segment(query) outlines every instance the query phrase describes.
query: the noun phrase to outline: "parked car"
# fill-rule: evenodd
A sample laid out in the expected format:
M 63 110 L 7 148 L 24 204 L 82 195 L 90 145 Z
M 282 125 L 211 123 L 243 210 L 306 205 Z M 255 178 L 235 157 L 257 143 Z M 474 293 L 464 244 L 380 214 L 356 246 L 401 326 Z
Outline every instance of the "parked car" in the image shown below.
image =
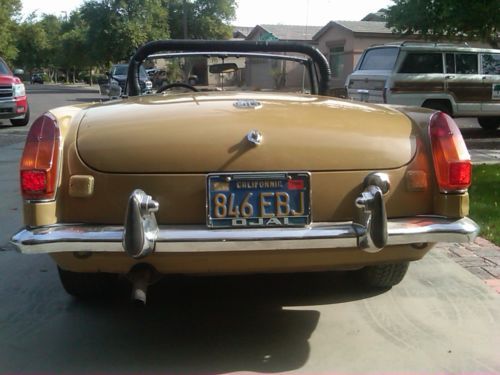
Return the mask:
M 25 87 L 21 80 L 18 76 L 24 74 L 24 71 L 18 69 L 13 72 L 10 70 L 5 61 L 0 58 L 0 120 L 8 118 L 13 126 L 26 126 L 29 122 L 30 116 L 29 107 L 26 94 Z
M 356 270 L 367 285 L 386 288 L 400 283 L 410 263 L 423 257 L 438 241 L 465 242 L 475 239 L 479 227 L 467 217 L 469 199 L 467 190 L 471 182 L 471 160 L 455 121 L 445 113 L 428 109 L 374 105 L 326 97 L 330 72 L 326 58 L 313 46 L 281 42 L 172 40 L 147 43 L 135 53 L 128 68 L 128 97 L 112 102 L 55 108 L 37 119 L 29 132 L 21 163 L 21 182 L 26 226 L 14 235 L 11 242 L 24 254 L 48 253 L 58 266 L 60 279 L 67 292 L 78 297 L 92 296 L 111 289 L 120 274 L 132 281 L 134 297 L 145 302 L 146 286 L 164 274 L 208 274 Z M 142 96 L 138 69 L 148 55 L 163 52 L 171 72 L 178 71 L 181 77 L 190 57 L 207 58 L 207 85 L 201 90 L 181 81 L 162 86 L 157 94 Z M 276 84 L 276 71 L 288 77 Z
M 412 105 L 440 110 L 454 117 L 477 117 L 480 126 L 486 129 L 497 129 L 500 125 L 500 50 L 490 49 L 482 49 L 446 44 L 405 42 L 373 47 L 365 50 L 354 71 L 347 79 L 346 84 L 349 98 L 368 102 Z
M 109 73 L 107 73 L 108 80 L 106 88 L 104 90 L 101 86 L 101 93 L 113 97 L 119 97 L 123 93 L 125 93 L 127 80 L 127 74 L 128 64 L 117 64 L 112 66 Z M 139 82 L 141 90 L 141 93 L 146 93 L 151 92 L 152 88 L 152 83 L 147 74 L 145 69 L 141 66 L 139 74 Z
M 147 76 L 151 79 L 153 78 L 155 74 L 157 74 L 160 69 L 156 68 L 148 68 L 150 69 L 145 69 Z
M 32 83 L 30 84 L 36 84 L 36 83 L 40 84 L 44 84 L 44 82 L 43 73 L 35 73 L 33 74 L 32 74 L 30 82 Z

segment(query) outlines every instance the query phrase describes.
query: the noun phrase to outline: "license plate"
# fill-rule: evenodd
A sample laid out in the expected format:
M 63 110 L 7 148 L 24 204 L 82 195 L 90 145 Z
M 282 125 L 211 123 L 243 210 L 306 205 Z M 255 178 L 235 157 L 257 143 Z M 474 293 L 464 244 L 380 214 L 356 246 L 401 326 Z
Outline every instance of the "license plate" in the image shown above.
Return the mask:
M 213 228 L 270 227 L 305 226 L 310 224 L 310 174 L 306 172 L 295 172 L 291 173 L 249 173 L 215 174 L 208 175 L 207 182 L 207 225 Z

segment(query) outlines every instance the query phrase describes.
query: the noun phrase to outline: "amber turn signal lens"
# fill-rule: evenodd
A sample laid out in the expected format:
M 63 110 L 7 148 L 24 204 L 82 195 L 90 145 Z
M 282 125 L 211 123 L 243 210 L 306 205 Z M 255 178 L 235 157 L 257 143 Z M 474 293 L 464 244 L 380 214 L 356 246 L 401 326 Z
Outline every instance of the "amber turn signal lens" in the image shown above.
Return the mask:
M 21 160 L 20 171 L 21 189 L 24 199 L 39 200 L 53 199 L 55 195 L 57 182 L 60 136 L 60 132 L 55 118 L 51 114 L 47 113 L 36 119 L 29 131 Z
M 468 188 L 471 183 L 471 159 L 460 131 L 453 119 L 445 113 L 437 112 L 431 117 L 429 130 L 431 142 L 434 165 L 437 181 L 440 191 L 445 192 L 453 192 L 462 191 Z

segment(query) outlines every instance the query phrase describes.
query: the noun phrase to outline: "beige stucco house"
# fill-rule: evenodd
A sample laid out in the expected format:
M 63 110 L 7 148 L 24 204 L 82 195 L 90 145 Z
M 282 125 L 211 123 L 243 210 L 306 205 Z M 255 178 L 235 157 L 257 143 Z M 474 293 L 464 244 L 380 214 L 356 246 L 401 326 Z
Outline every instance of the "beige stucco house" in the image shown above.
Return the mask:
M 321 51 L 329 59 L 332 76 L 330 86 L 334 95 L 343 95 L 345 82 L 348 75 L 352 72 L 364 50 L 374 45 L 392 43 L 405 40 L 422 40 L 416 35 L 407 35 L 403 36 L 393 33 L 391 29 L 387 27 L 385 21 L 366 21 L 366 19 L 380 19 L 381 16 L 377 13 L 368 15 L 363 21 L 331 21 L 317 32 L 313 37 L 313 41 Z M 485 43 L 471 41 L 469 45 L 478 47 L 489 47 Z
M 342 95 L 342 91 L 347 76 L 351 73 L 361 54 L 366 48 L 376 44 L 382 44 L 401 39 L 385 26 L 385 22 L 373 21 L 373 19 L 379 19 L 376 13 L 367 21 L 332 21 L 324 26 L 284 25 L 256 25 L 246 36 L 245 40 L 280 40 L 311 44 L 319 48 L 328 58 L 332 72 L 331 88 L 334 94 Z M 289 77 L 293 79 L 294 75 L 298 78 L 302 75 L 289 72 Z
M 392 33 L 391 29 L 387 28 L 385 22 L 371 21 L 331 21 L 313 36 L 313 40 L 317 43 L 318 47 L 321 51 L 329 60 L 332 73 L 331 88 L 338 93 L 339 89 L 343 89 L 347 77 L 353 70 L 359 58 L 364 50 L 369 47 L 378 44 L 383 44 L 399 40 L 401 40 L 401 37 Z
M 311 44 L 318 47 L 329 60 L 332 73 L 331 87 L 334 93 L 341 94 L 347 77 L 352 71 L 360 56 L 365 49 L 375 44 L 383 44 L 402 39 L 385 26 L 385 22 L 375 21 L 332 21 L 324 26 L 284 25 L 256 25 L 248 34 L 245 40 L 283 40 Z M 369 19 L 379 19 L 374 16 Z
M 292 90 L 300 90 L 304 87 L 308 87 L 308 78 L 304 67 L 292 62 L 264 61 L 260 64 L 253 64 L 247 71 L 247 82 L 251 82 L 253 86 L 259 87 L 263 89 L 274 89 L 278 82 L 286 83 L 286 87 Z M 261 25 L 256 25 L 247 36 L 245 40 L 266 41 L 279 40 L 293 42 L 311 44 L 316 44 L 312 37 L 321 29 L 321 26 L 289 25 L 273 25 L 263 24 Z

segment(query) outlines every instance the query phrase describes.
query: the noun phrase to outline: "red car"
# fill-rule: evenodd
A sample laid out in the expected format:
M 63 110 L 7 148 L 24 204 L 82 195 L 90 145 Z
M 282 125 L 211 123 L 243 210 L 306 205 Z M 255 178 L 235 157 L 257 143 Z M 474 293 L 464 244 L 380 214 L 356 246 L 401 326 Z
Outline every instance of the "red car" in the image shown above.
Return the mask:
M 9 119 L 12 125 L 17 126 L 24 126 L 28 124 L 30 115 L 29 111 L 29 107 L 26 95 L 25 86 L 19 78 L 15 76 L 4 61 L 0 57 L 0 120 Z

